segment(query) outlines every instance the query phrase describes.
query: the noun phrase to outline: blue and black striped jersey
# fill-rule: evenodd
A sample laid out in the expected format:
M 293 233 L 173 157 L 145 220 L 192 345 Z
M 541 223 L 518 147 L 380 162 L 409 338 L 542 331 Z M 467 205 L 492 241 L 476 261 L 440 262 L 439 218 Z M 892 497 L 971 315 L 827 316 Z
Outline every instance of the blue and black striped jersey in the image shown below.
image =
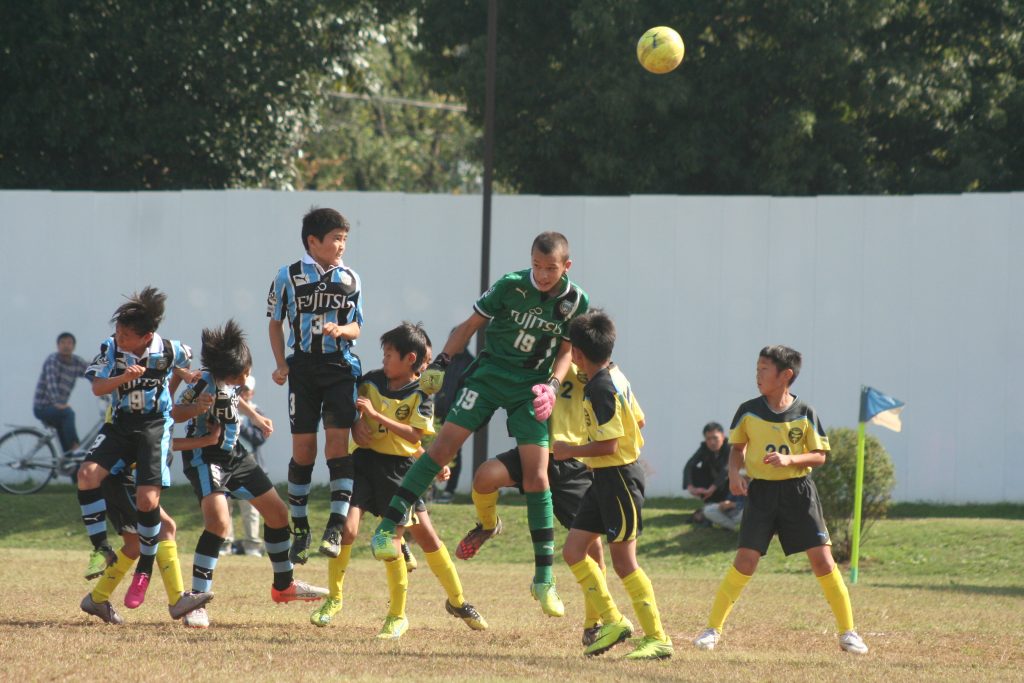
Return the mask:
M 301 261 L 280 268 L 271 286 L 268 298 L 267 317 L 277 321 L 289 320 L 288 345 L 295 350 L 314 354 L 339 352 L 352 364 L 357 362 L 351 349 L 355 342 L 323 334 L 323 328 L 326 323 L 345 325 L 354 322 L 363 325 L 361 282 L 355 271 L 342 265 L 325 271 L 306 254 Z
M 169 415 L 172 404 L 168 388 L 168 380 L 175 368 L 189 368 L 192 356 L 191 348 L 176 340 L 165 339 L 154 333 L 151 344 L 141 357 L 118 347 L 113 337 L 109 337 L 101 344 L 100 351 L 86 371 L 86 377 L 105 379 L 123 374 L 126 368 L 139 364 L 147 369 L 142 376 L 117 388 L 112 394 L 113 420 L 117 420 L 119 415 Z
M 222 429 L 219 441 L 216 445 L 194 451 L 193 455 L 199 450 L 203 450 L 207 454 L 216 454 L 228 458 L 237 443 L 240 427 L 238 416 L 238 397 L 234 386 L 218 385 L 211 374 L 204 368 L 200 379 L 186 388 L 181 397 L 181 403 L 194 403 L 203 393 L 211 395 L 214 399 L 214 403 L 210 410 L 195 417 L 188 422 L 186 434 L 188 438 L 204 436 L 209 433 L 211 424 L 219 423 Z

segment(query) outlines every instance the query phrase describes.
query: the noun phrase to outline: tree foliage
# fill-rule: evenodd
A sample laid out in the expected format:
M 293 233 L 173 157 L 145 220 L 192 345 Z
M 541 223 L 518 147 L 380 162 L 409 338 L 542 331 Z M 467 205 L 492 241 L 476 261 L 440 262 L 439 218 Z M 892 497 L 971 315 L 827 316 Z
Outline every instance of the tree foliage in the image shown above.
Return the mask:
M 835 428 L 828 431 L 829 442 L 832 449 L 825 465 L 814 470 L 813 478 L 818 490 L 826 523 L 832 538 L 832 552 L 836 561 L 848 561 L 851 555 L 853 508 L 855 500 L 856 447 L 857 431 L 847 428 Z M 865 444 L 865 463 L 863 489 L 861 538 L 862 543 L 875 521 L 886 516 L 895 482 L 894 468 L 889 455 L 877 438 L 868 433 Z
M 122 0 L 4 0 L 0 32 L 0 186 L 9 188 L 92 189 L 155 189 L 287 186 L 295 172 L 291 161 L 305 125 L 314 115 L 324 77 L 346 73 L 360 57 L 369 31 L 408 9 L 406 0 L 322 2 L 295 0 L 185 0 L 167 3 L 141 3 Z
M 907 193 L 1021 189 L 1024 185 L 1024 3 L 1008 0 L 838 0 L 816 3 L 781 0 L 655 0 L 637 4 L 614 0 L 515 1 L 499 3 L 496 139 L 497 175 L 525 192 L 588 194 L 677 193 L 819 194 L 824 193 Z M 467 0 L 417 0 L 434 88 L 465 97 L 474 120 L 482 122 L 487 3 Z M 681 32 L 688 47 L 681 68 L 665 76 L 648 75 L 636 62 L 634 44 L 647 27 L 669 24 Z
M 468 119 L 462 106 L 445 95 L 431 91 L 425 70 L 420 65 L 421 50 L 414 21 L 408 17 L 380 27 L 367 43 L 358 65 L 344 78 L 337 79 L 326 88 L 315 125 L 308 130 L 297 164 L 300 171 L 299 186 L 306 189 L 384 190 L 412 192 L 454 192 L 479 191 L 481 130 Z

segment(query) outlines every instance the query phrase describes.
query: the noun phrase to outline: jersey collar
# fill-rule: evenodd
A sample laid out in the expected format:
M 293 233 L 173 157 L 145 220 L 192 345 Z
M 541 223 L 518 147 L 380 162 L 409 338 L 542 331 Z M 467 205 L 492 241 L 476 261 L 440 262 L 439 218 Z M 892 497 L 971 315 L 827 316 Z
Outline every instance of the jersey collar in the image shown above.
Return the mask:
M 326 270 L 307 253 L 303 253 L 302 263 L 314 266 L 319 275 L 322 276 L 334 269 L 339 268 L 344 268 L 344 264 L 343 261 L 336 266 Z

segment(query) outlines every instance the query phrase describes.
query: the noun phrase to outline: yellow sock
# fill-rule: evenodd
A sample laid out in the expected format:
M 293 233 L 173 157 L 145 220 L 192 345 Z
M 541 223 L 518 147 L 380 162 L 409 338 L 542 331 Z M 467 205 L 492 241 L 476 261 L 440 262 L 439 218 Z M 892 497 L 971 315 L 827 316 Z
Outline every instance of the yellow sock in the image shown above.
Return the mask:
M 352 544 L 341 546 L 339 557 L 328 559 L 328 581 L 329 597 L 333 599 L 342 599 L 343 591 L 343 584 L 352 551 Z
M 669 638 L 663 629 L 651 582 L 642 568 L 638 569 L 622 579 L 624 585 L 630 597 L 636 615 L 646 636 L 656 638 L 660 641 L 667 642 Z
M 497 525 L 498 520 L 497 509 L 497 504 L 499 496 L 499 492 L 487 493 L 479 493 L 473 488 L 471 496 L 477 512 L 478 518 L 481 521 L 483 530 L 493 530 Z
M 442 585 L 448 596 L 449 601 L 455 608 L 460 607 L 465 603 L 462 586 L 459 577 L 445 545 L 442 543 L 437 551 L 425 553 L 426 560 L 431 569 Z
M 157 544 L 156 561 L 167 596 L 169 605 L 173 605 L 177 602 L 184 591 L 184 587 L 177 550 L 176 540 L 165 540 Z
M 838 567 L 834 567 L 831 573 L 824 576 L 816 577 L 835 616 L 837 627 L 840 633 L 854 629 L 852 606 L 847 588 Z
M 408 583 L 408 576 L 406 564 L 401 555 L 398 559 L 385 562 L 390 603 L 387 616 L 396 617 L 405 617 Z
M 728 616 L 734 604 L 738 599 L 743 589 L 749 581 L 751 576 L 740 573 L 734 566 L 730 566 L 728 571 L 717 591 L 709 618 L 708 627 L 721 631 Z
M 125 575 L 135 562 L 135 560 L 126 556 L 120 549 L 116 551 L 117 558 L 114 564 L 107 567 L 103 574 L 98 580 L 91 594 L 93 601 L 97 603 L 101 603 L 109 600 L 110 596 Z
M 601 614 L 597 607 L 591 600 L 584 599 L 585 613 L 583 628 L 590 628 L 600 623 L 601 623 Z M 607 581 L 606 573 L 603 578 L 605 579 L 605 584 Z M 586 594 L 584 596 L 586 599 Z
M 582 590 L 589 609 L 591 606 L 605 624 L 613 623 L 622 619 L 622 614 L 617 608 L 607 588 L 605 577 L 597 563 L 588 556 L 581 561 L 570 566 L 570 568 Z

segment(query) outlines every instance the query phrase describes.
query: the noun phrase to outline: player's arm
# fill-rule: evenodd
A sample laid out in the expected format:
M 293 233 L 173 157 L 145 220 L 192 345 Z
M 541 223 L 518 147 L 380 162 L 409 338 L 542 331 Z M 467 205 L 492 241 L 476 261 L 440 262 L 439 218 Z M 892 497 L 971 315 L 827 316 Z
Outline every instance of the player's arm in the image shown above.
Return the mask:
M 134 365 L 125 369 L 123 373 L 112 377 L 102 378 L 97 377 L 92 384 L 92 390 L 95 396 L 103 396 L 111 393 L 121 386 L 134 380 L 142 376 L 145 372 L 145 367 L 138 365 Z
M 178 451 L 193 450 L 216 445 L 219 441 L 221 430 L 221 425 L 217 423 L 212 423 L 208 426 L 210 431 L 205 435 L 200 437 L 181 437 L 172 439 L 172 450 Z
M 275 361 L 275 369 L 272 374 L 273 381 L 279 385 L 283 385 L 287 378 L 289 370 L 285 356 L 285 339 L 283 325 L 283 321 L 271 318 L 269 322 L 269 338 L 272 351 Z
M 350 341 L 356 340 L 359 336 L 361 331 L 361 324 L 353 320 L 353 322 L 342 325 L 334 323 L 325 323 L 323 327 L 324 333 L 336 338 L 341 338 Z
M 744 464 L 744 459 L 746 448 L 746 443 L 733 443 L 731 446 L 729 460 L 729 487 L 732 494 L 739 496 L 747 496 L 748 480 L 739 473 Z
M 574 445 L 561 441 L 555 441 L 552 447 L 552 452 L 556 461 L 562 461 L 575 458 L 579 459 L 612 455 L 616 454 L 618 442 L 617 437 L 600 441 L 592 441 L 586 444 Z
M 435 357 L 433 361 L 421 374 L 419 382 L 420 389 L 428 396 L 435 394 L 442 388 L 445 371 L 451 362 L 451 358 L 466 349 L 471 338 L 490 321 L 487 317 L 475 312 L 451 332 L 442 352 Z
M 552 379 L 557 381 L 559 385 L 564 379 L 572 363 L 571 356 L 571 344 L 568 339 L 563 339 L 560 344 L 552 368 Z
M 371 418 L 379 423 L 386 429 L 402 439 L 411 443 L 418 443 L 422 438 L 425 429 L 414 427 L 410 424 L 399 422 L 376 411 L 372 404 L 372 400 L 367 397 L 359 397 L 356 402 L 356 406 L 360 413 Z
M 449 359 L 466 349 L 470 341 L 477 333 L 481 329 L 486 326 L 489 321 L 487 318 L 474 311 L 472 315 L 453 329 L 443 348 L 442 355 L 446 355 Z
M 805 467 L 817 467 L 825 463 L 827 454 L 823 451 L 817 450 L 805 453 L 795 454 L 786 454 L 778 452 L 772 452 L 765 456 L 764 463 L 776 467 L 782 467 L 793 466 L 802 468 Z
M 238 406 L 240 411 L 250 418 L 251 424 L 263 433 L 264 438 L 269 438 L 273 431 L 272 421 L 267 417 L 255 410 L 251 403 L 238 396 Z

